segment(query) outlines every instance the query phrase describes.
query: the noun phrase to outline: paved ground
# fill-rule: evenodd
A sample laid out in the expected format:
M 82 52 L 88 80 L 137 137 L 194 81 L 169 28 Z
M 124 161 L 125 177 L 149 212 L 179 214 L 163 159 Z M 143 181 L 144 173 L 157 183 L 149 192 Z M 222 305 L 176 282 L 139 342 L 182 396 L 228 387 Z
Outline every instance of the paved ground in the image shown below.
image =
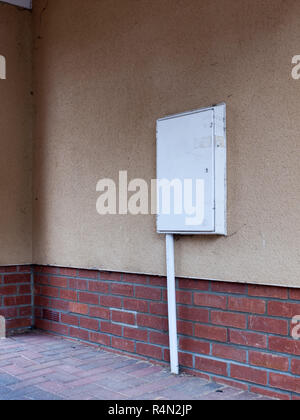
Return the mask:
M 41 333 L 30 333 L 0 341 L 0 400 L 148 400 L 247 400 L 267 399 L 260 396 L 229 387 L 207 382 L 198 378 L 186 376 L 174 377 L 164 368 L 130 358 L 110 353 L 91 347 Z

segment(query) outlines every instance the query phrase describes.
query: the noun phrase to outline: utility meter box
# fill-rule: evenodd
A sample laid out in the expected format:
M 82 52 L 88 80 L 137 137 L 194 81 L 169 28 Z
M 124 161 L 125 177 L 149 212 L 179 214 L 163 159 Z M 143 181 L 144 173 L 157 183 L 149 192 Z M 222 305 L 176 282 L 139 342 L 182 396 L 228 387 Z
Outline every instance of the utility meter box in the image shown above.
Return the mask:
M 157 229 L 158 233 L 175 234 L 193 234 L 227 235 L 226 212 L 227 201 L 226 172 L 226 104 L 221 104 L 212 107 L 162 118 L 157 121 Z

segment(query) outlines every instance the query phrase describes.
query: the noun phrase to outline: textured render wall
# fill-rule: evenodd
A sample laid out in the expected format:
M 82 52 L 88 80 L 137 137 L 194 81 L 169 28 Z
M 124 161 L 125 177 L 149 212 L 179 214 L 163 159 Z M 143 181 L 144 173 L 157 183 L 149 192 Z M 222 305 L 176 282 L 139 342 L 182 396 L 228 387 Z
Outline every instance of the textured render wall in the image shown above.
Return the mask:
M 32 270 L 31 266 L 12 266 L 8 267 L 0 267 L 0 316 L 4 316 L 5 320 L 7 333 L 10 334 L 17 331 L 29 328 L 33 326 L 33 306 L 32 283 Z
M 291 57 L 299 53 L 299 24 L 300 2 L 295 0 L 181 0 L 175 1 L 123 0 L 58 0 L 36 0 L 35 5 L 35 80 L 36 106 L 34 216 L 34 263 L 155 274 L 165 274 L 164 238 L 156 234 L 154 216 L 99 217 L 96 212 L 96 182 L 103 177 L 117 178 L 119 170 L 128 170 L 129 178 L 144 178 L 148 180 L 155 177 L 155 120 L 165 115 L 226 101 L 228 106 L 228 177 L 229 189 L 228 212 L 229 238 L 180 238 L 176 243 L 176 272 L 180 276 L 221 280 L 299 286 L 300 248 L 299 178 L 300 174 L 298 138 L 300 130 L 299 108 L 300 104 L 299 83 L 291 78 Z
M 7 71 L 7 80 L 0 80 L 0 219 L 0 265 L 26 264 L 32 262 L 32 93 L 32 14 L 28 11 L 19 9 L 11 5 L 0 3 L 0 53 L 6 57 Z
M 294 289 L 194 280 L 178 279 L 177 284 L 179 355 L 181 370 L 263 394 L 283 399 L 300 398 L 300 342 L 292 339 L 291 317 L 300 313 L 299 291 Z M 169 362 L 166 278 L 50 267 L 34 267 L 35 287 L 35 325 L 44 330 L 83 341 L 100 345 L 107 349 L 124 352 L 158 362 Z

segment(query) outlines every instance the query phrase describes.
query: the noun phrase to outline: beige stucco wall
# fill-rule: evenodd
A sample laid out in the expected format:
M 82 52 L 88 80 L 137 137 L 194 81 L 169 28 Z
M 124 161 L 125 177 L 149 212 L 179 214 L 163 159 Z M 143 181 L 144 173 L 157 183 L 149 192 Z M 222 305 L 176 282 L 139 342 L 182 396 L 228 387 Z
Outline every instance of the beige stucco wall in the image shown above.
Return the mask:
M 300 82 L 291 78 L 291 57 L 299 53 L 300 26 L 299 22 L 300 4 L 299 0 L 84 0 L 35 0 L 35 83 L 36 101 L 34 219 L 34 262 L 38 263 L 159 274 L 165 274 L 164 236 L 156 235 L 154 216 L 99 216 L 96 212 L 96 182 L 103 177 L 117 178 L 118 170 L 128 170 L 130 178 L 144 178 L 148 180 L 155 177 L 155 120 L 160 117 L 225 101 L 228 107 L 228 219 L 229 237 L 180 237 L 176 243 L 176 269 L 179 276 L 300 286 L 300 214 L 299 209 L 300 187 L 299 143 L 300 127 Z
M 0 144 L 1 148 L 0 155 L 0 265 L 7 265 L 31 263 L 32 259 L 32 93 L 32 13 L 7 4 L 0 3 L 0 54 L 6 56 L 7 68 L 7 80 L 0 80 Z

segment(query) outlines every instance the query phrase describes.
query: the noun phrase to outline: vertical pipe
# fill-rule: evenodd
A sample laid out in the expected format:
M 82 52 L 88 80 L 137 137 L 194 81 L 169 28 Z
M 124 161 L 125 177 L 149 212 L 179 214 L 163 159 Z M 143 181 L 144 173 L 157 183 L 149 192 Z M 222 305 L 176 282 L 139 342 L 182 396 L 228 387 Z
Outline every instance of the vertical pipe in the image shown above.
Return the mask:
M 176 294 L 175 271 L 174 242 L 174 236 L 171 234 L 166 234 L 166 250 L 167 272 L 168 303 L 169 336 L 170 350 L 171 372 L 177 375 L 179 374 L 178 351 L 177 326 L 176 301 Z

